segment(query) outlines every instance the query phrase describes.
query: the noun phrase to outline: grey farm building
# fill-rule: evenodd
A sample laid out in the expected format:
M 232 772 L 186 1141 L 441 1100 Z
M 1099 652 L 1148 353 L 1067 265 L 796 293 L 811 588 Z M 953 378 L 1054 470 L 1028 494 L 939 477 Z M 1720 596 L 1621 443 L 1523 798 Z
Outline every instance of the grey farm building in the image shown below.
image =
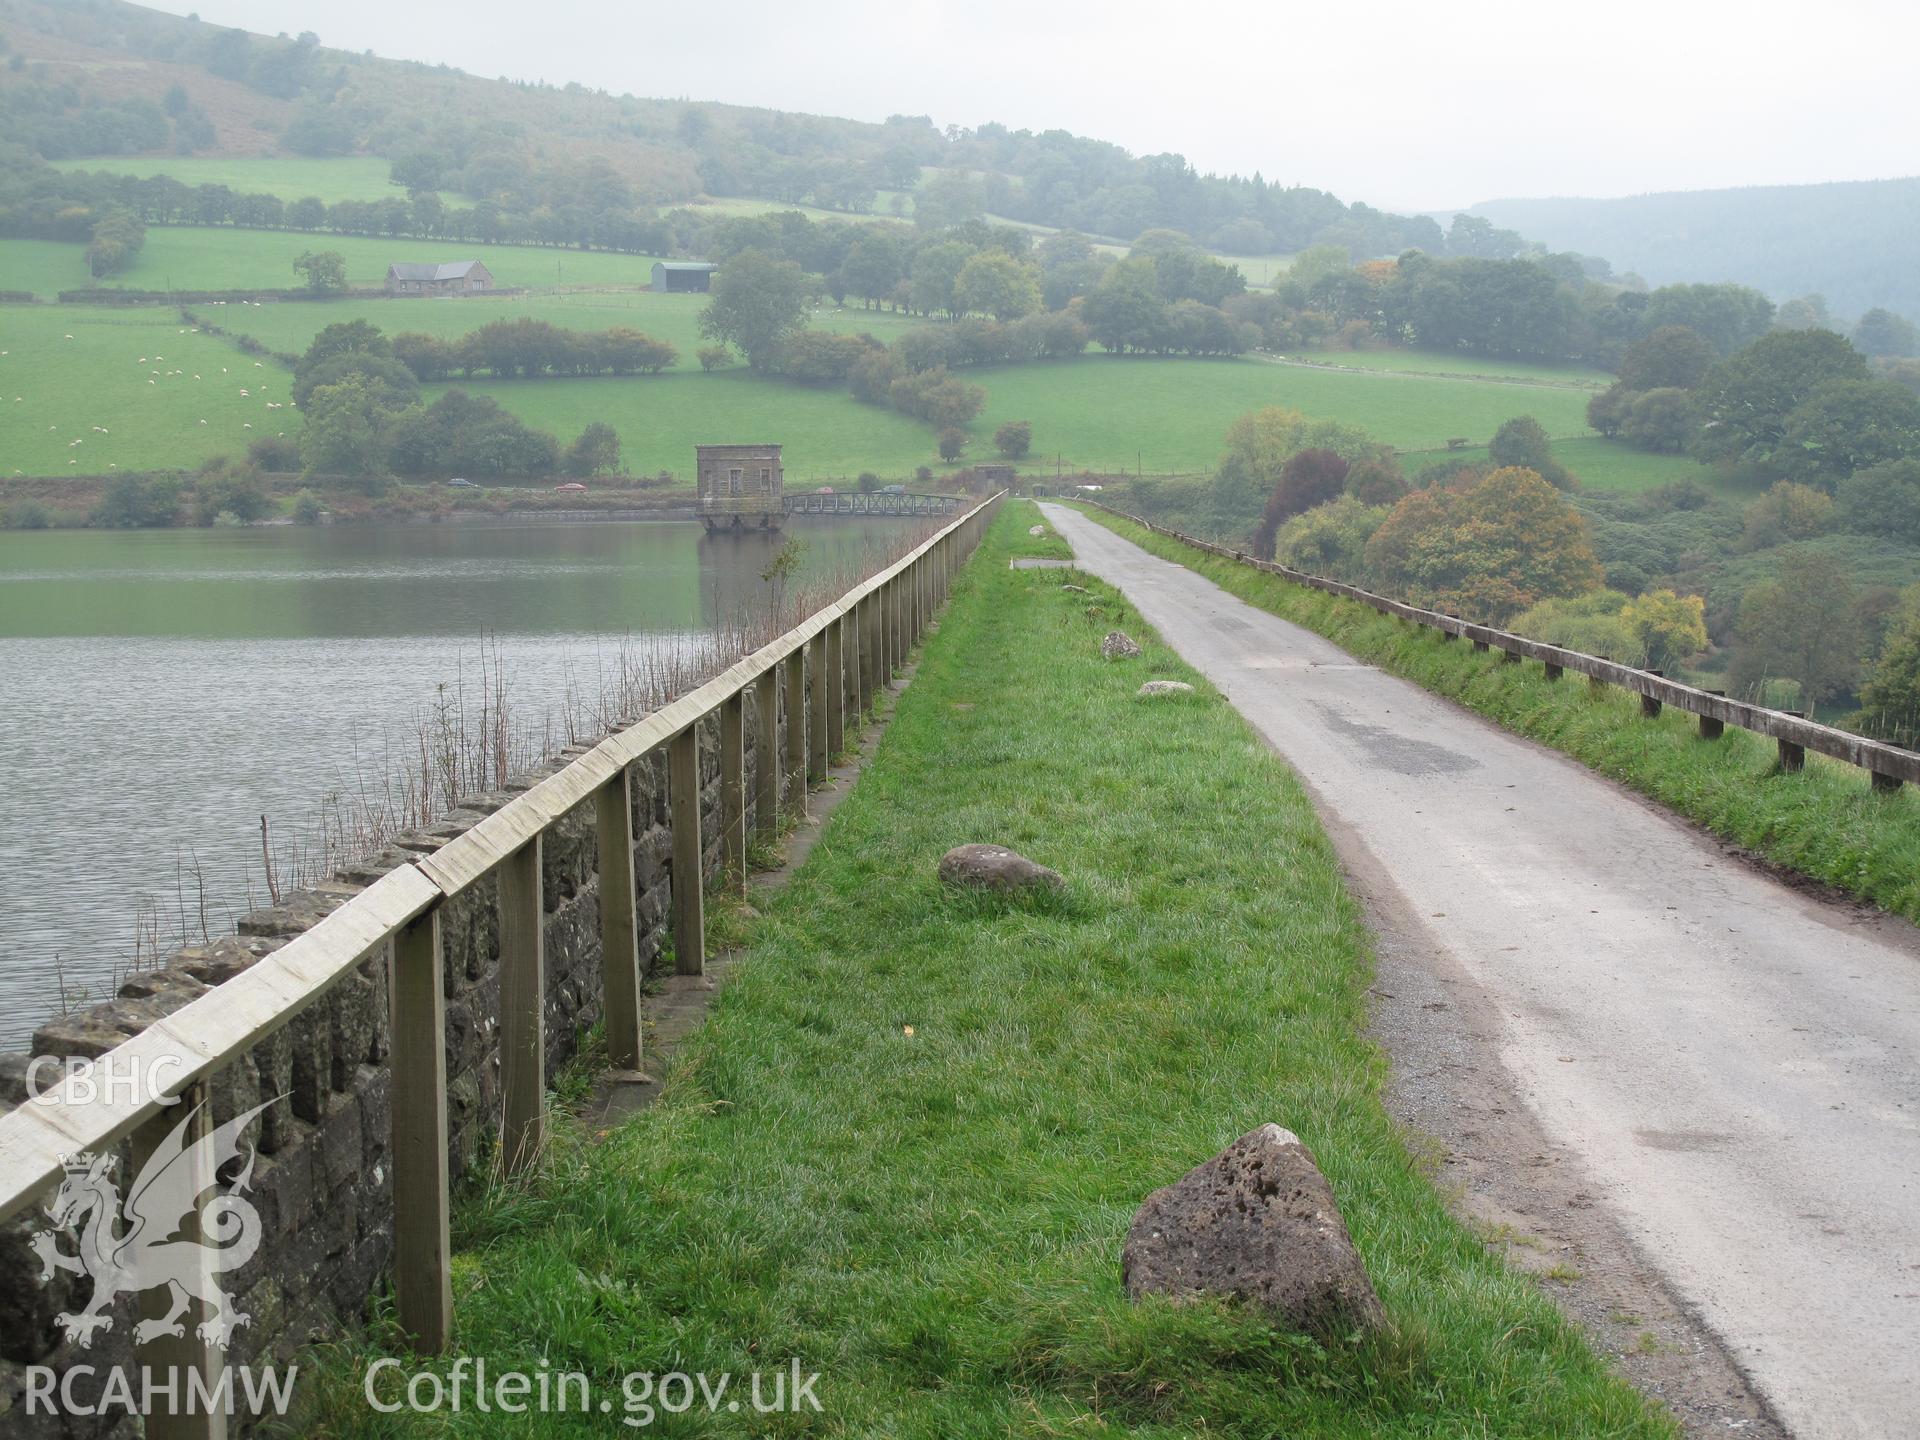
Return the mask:
M 651 289 L 656 292 L 670 292 L 681 293 L 710 291 L 711 276 L 719 268 L 716 263 L 687 261 L 679 262 L 667 261 L 652 264 Z
M 435 295 L 458 294 L 491 291 L 494 287 L 493 276 L 484 264 L 478 260 L 446 263 L 425 263 L 403 262 L 390 264 L 385 288 L 394 293 Z

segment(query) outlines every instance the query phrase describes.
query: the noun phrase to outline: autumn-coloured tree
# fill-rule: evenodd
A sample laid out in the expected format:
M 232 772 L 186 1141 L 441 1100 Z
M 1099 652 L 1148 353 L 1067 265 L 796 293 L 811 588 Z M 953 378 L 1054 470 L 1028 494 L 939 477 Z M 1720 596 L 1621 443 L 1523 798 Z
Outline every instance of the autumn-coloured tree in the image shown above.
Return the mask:
M 1336 498 L 1344 492 L 1349 465 L 1347 460 L 1330 449 L 1313 448 L 1299 451 L 1287 460 L 1268 500 L 1260 523 L 1253 536 L 1254 553 L 1261 559 L 1273 559 L 1275 537 L 1281 525 L 1295 516 Z
M 1603 575 L 1590 543 L 1585 522 L 1569 502 L 1534 470 L 1511 466 L 1498 469 L 1467 489 L 1419 489 L 1400 501 L 1366 546 L 1367 567 L 1384 586 L 1414 603 L 1500 625 L 1541 599 L 1579 594 L 1599 587 Z
M 1669 588 L 1649 591 L 1631 601 L 1620 611 L 1620 619 L 1636 639 L 1647 667 L 1669 673 L 1706 647 L 1708 638 L 1704 618 L 1704 599 L 1696 595 L 1681 596 Z

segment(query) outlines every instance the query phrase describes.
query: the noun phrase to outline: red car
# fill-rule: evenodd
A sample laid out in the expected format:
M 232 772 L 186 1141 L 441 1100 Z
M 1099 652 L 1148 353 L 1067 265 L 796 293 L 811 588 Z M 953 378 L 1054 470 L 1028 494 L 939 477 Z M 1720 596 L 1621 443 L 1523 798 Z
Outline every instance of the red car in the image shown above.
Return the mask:
M 552 488 L 555 493 L 585 493 L 588 487 L 578 482 L 567 482 Z

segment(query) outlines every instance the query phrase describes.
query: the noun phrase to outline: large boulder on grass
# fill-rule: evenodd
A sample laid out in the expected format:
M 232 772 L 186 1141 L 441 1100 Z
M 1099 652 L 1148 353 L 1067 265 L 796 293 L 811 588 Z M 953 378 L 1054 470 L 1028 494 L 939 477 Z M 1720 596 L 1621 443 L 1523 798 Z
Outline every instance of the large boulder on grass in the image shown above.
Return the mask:
M 1140 646 L 1130 637 L 1120 630 L 1107 633 L 1102 642 L 1101 653 L 1108 660 L 1137 657 L 1142 653 Z
M 1043 525 L 1034 525 L 1029 528 L 1028 534 L 1032 537 L 1040 537 L 1047 534 L 1047 527 Z
M 1136 692 L 1136 696 L 1143 698 L 1193 693 L 1194 687 L 1189 683 L 1171 680 L 1154 680 L 1143 683 Z
M 1059 892 L 1066 884 L 1059 873 L 1002 846 L 975 843 L 959 846 L 947 852 L 938 863 L 938 875 L 943 882 L 967 889 L 1004 894 L 1036 892 Z
M 1384 1325 L 1385 1315 L 1330 1189 L 1304 1144 L 1291 1132 L 1271 1122 L 1247 1134 L 1176 1183 L 1149 1194 L 1133 1220 L 1122 1253 L 1122 1279 L 1130 1298 L 1156 1292 L 1183 1299 L 1208 1294 L 1234 1298 L 1264 1309 L 1289 1329 L 1317 1332 Z

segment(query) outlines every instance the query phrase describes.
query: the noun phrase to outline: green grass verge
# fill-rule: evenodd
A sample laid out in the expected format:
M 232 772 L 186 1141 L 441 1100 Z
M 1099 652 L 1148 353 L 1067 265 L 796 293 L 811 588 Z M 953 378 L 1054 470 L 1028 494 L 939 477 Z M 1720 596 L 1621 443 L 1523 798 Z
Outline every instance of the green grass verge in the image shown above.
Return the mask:
M 1785 869 L 1814 878 L 1920 922 L 1920 802 L 1908 791 L 1876 796 L 1863 770 L 1813 754 L 1798 775 L 1779 771 L 1775 741 L 1732 728 L 1716 742 L 1698 739 L 1696 718 L 1671 709 L 1654 721 L 1641 717 L 1638 698 L 1615 688 L 1595 689 L 1575 676 L 1549 683 L 1539 666 L 1504 664 L 1500 655 L 1442 642 L 1438 632 L 1380 614 L 1359 602 L 1325 594 L 1199 551 L 1107 514 L 1087 508 L 1083 513 L 1157 555 L 1186 566 L 1242 599 L 1329 638 L 1355 655 L 1457 701 L 1521 734 L 1554 747 Z
M 530 1188 L 498 1189 L 457 1216 L 455 1354 L 485 1355 L 490 1370 L 583 1370 L 609 1396 L 627 1371 L 819 1370 L 823 1415 L 777 1422 L 722 1415 L 688 1430 L 846 1435 L 1657 1436 L 1673 1430 L 1599 1360 L 1547 1299 L 1454 1220 L 1380 1104 L 1385 1061 L 1365 1036 L 1369 942 L 1303 788 L 1233 712 L 1102 585 L 1065 571 L 1009 571 L 1009 556 L 1058 548 L 1025 535 L 1037 512 L 1010 505 L 968 570 L 873 763 L 787 889 L 770 901 L 708 1022 L 675 1057 L 661 1101 L 593 1148 L 565 1150 Z M 1141 1196 L 1267 1119 L 1298 1129 L 1326 1170 L 1396 1328 L 1373 1341 L 1292 1335 L 1226 1303 L 1130 1305 L 1119 1286 L 1119 1246 Z M 321 1367 L 316 1423 L 328 1434 L 550 1433 L 570 1427 L 557 1418 L 369 1416 L 358 1388 L 370 1346 Z M 947 847 L 980 838 L 1009 843 L 1068 876 L 1066 896 L 1027 907 L 945 892 L 933 872 Z M 1142 637 L 1144 658 L 1118 665 L 1099 659 L 1099 636 L 1118 623 Z M 1147 676 L 1187 678 L 1200 693 L 1149 705 L 1133 695 Z M 570 1428 L 605 1434 L 608 1417 L 593 1414 Z

